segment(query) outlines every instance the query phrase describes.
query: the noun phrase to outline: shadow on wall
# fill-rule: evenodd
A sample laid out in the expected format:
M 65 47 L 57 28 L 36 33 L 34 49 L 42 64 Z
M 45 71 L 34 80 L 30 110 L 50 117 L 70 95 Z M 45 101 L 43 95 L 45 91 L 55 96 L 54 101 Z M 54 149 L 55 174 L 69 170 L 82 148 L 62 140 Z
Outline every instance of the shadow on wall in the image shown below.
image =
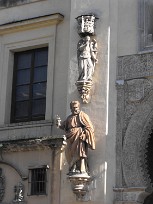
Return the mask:
M 145 192 L 141 194 L 140 194 L 137 201 L 140 203 L 145 204 L 153 204 L 153 193 L 150 194 L 146 192 Z

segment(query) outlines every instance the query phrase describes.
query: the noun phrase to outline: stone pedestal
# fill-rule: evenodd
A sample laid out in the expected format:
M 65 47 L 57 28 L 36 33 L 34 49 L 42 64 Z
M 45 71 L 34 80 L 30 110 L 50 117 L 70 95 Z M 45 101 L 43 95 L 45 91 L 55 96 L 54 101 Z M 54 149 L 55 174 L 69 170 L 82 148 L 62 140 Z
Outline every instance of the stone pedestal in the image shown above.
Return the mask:
M 82 101 L 84 102 L 82 103 L 88 103 L 90 98 L 90 93 L 93 83 L 90 81 L 77 81 L 76 84 L 79 94 L 80 93 Z
M 90 188 L 89 187 L 91 183 L 91 177 L 87 174 L 74 174 L 76 175 L 69 176 L 68 179 L 70 180 L 72 189 L 74 194 L 76 195 L 76 199 L 79 201 L 88 201 L 90 200 L 89 193 Z

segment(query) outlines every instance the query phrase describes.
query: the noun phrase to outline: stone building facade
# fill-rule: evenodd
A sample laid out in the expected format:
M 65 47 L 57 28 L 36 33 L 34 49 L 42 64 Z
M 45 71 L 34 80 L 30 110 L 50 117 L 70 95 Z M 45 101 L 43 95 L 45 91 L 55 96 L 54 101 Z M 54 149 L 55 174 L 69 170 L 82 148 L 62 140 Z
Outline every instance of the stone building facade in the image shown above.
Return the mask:
M 153 167 L 152 163 L 153 153 L 152 147 L 153 123 L 153 47 L 153 25 L 152 21 L 153 11 L 153 0 L 61 0 L 0 0 L 0 203 L 5 204 L 19 203 L 38 204 L 74 204 L 80 202 L 96 204 L 152 204 Z M 96 142 L 96 147 L 94 151 L 89 150 L 88 161 L 90 173 L 90 178 L 83 177 L 76 179 L 68 177 L 68 166 L 64 152 L 67 144 L 64 131 L 57 129 L 55 122 L 56 115 L 60 115 L 63 121 L 70 112 L 69 103 L 74 100 L 81 102 L 81 109 L 88 114 L 94 126 Z M 78 82 L 79 73 L 78 68 L 78 42 L 84 44 L 83 38 L 86 34 L 78 36 L 78 20 L 88 16 L 94 16 L 96 20 L 94 28 L 94 34 L 90 36 L 90 42 L 94 48 L 93 52 L 97 61 L 93 71 L 92 82 Z M 84 186 L 83 190 L 80 190 L 80 185 Z

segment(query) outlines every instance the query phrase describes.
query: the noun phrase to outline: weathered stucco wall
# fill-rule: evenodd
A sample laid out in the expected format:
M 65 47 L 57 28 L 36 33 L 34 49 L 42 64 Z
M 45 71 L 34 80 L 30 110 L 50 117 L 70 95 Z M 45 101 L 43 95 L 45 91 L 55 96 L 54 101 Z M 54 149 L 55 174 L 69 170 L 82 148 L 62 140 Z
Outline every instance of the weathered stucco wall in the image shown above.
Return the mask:
M 7 162 L 5 163 L 0 163 L 0 168 L 2 168 L 2 176 L 4 176 L 5 180 L 4 197 L 3 202 L 9 203 L 15 199 L 14 187 L 19 184 L 20 181 L 24 186 L 24 200 L 29 202 L 28 203 L 30 204 L 35 203 L 43 203 L 49 204 L 51 201 L 51 194 L 48 192 L 51 192 L 51 187 L 50 183 L 52 178 L 51 177 L 51 168 L 52 170 L 51 164 L 52 166 L 51 161 L 52 154 L 50 150 L 39 150 L 35 151 L 26 151 L 16 152 L 4 153 L 3 156 L 3 161 Z M 28 179 L 22 180 L 21 176 L 19 174 L 15 169 L 15 168 L 19 170 L 21 174 L 22 175 L 28 178 L 29 174 L 29 168 L 32 167 L 38 167 L 42 165 L 48 165 L 50 169 L 47 169 L 47 195 L 38 196 L 40 197 L 37 200 L 37 196 L 30 196 L 29 186 L 28 183 Z

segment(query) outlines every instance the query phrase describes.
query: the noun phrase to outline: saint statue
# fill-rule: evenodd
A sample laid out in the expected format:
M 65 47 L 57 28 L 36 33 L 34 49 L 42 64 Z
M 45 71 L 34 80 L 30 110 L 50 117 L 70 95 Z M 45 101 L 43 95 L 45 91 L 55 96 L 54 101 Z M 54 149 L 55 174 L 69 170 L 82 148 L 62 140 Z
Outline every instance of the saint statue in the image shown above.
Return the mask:
M 77 101 L 73 101 L 70 103 L 70 107 L 72 114 L 68 116 L 66 120 L 62 122 L 61 121 L 59 117 L 56 120 L 56 126 L 62 129 L 66 132 L 67 144 L 67 146 L 65 152 L 67 161 L 69 165 L 69 175 L 76 174 L 88 174 L 88 165 L 87 161 L 88 155 L 88 148 L 92 149 L 93 151 L 95 148 L 95 142 L 94 131 L 93 126 L 89 118 L 89 116 L 82 111 L 80 109 L 80 103 Z
M 94 73 L 95 68 L 95 64 L 98 62 L 97 57 L 97 43 L 95 39 L 93 39 L 91 40 L 89 36 L 86 36 L 78 42 L 77 50 L 78 54 L 78 62 L 79 76 L 78 81 L 92 81 L 92 77 Z

